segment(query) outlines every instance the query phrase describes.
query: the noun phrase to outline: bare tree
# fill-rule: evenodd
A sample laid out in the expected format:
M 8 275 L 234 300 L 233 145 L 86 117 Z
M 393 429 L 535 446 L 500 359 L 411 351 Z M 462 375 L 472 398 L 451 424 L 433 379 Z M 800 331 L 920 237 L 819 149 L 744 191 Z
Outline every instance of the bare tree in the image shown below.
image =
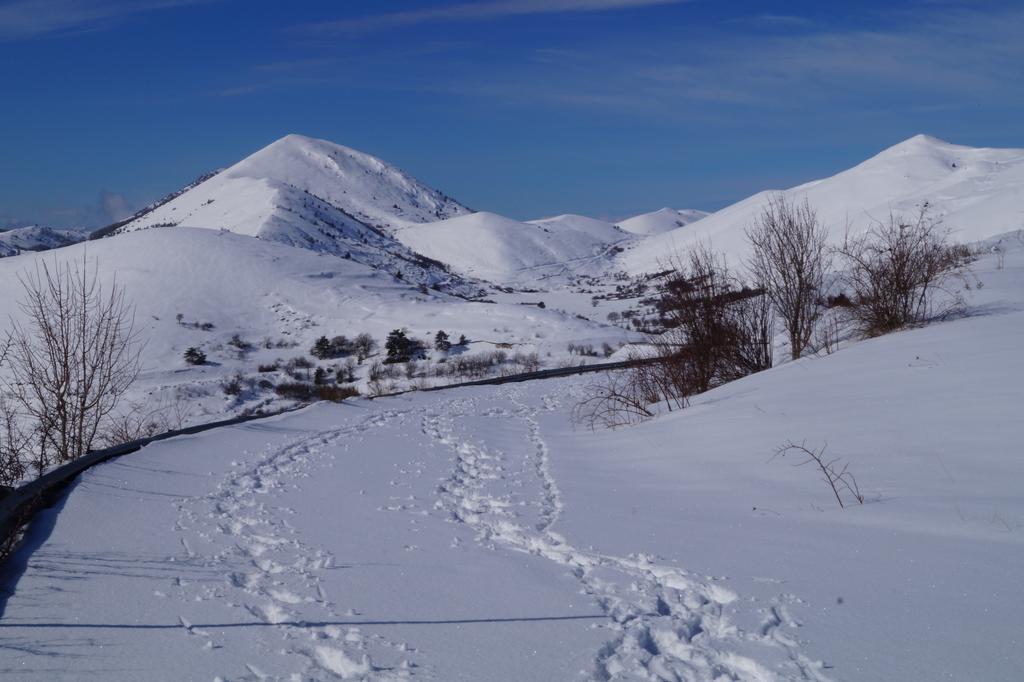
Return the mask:
M 788 334 L 792 359 L 798 359 L 811 340 L 815 324 L 820 314 L 820 302 L 825 276 L 831 264 L 830 251 L 827 246 L 828 233 L 807 201 L 798 205 L 780 194 L 770 198 L 754 225 L 745 232 L 753 248 L 753 253 L 747 264 L 756 285 L 764 290 L 770 299 Z
M 5 487 L 15 485 L 23 478 L 25 471 L 23 456 L 26 443 L 26 438 L 17 417 L 17 414 L 2 385 L 0 385 L 0 485 Z M 0 338 L 0 371 L 7 358 L 9 346 L 9 340 Z
M 735 330 L 730 317 L 730 303 L 735 287 L 724 260 L 703 244 L 689 252 L 686 258 L 675 256 L 666 264 L 671 267 L 672 273 L 665 286 L 658 304 L 662 319 L 669 330 L 655 341 L 665 362 L 686 363 L 689 367 L 688 374 L 693 384 L 688 392 L 697 393 L 708 390 L 722 374 L 729 363 L 730 350 L 733 346 Z
M 107 418 L 138 375 L 140 349 L 136 341 L 133 307 L 127 302 L 123 288 L 114 283 L 106 288 L 99 282 L 96 265 L 90 268 L 84 255 L 80 264 L 38 262 L 35 269 L 20 277 L 24 298 L 19 304 L 24 317 L 24 321 L 12 320 L 9 391 L 20 413 L 31 425 L 36 471 L 40 476 L 49 464 L 67 462 L 92 449 Z
M 964 301 L 951 285 L 958 277 L 971 256 L 969 250 L 949 243 L 949 231 L 929 215 L 929 205 L 925 203 L 914 220 L 908 220 L 891 214 L 886 223 L 878 223 L 867 233 L 856 236 L 847 235 L 839 251 L 846 261 L 843 276 L 844 284 L 853 290 L 854 298 L 851 313 L 864 335 L 874 336 L 890 332 L 956 310 Z M 944 293 L 945 297 L 940 302 L 935 296 Z

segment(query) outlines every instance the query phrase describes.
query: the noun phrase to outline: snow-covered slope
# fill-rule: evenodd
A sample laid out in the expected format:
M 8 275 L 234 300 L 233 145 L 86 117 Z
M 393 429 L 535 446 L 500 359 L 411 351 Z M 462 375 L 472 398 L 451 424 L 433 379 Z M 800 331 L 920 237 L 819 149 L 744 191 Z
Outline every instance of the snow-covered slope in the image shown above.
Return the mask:
M 391 239 L 388 231 L 396 226 L 468 214 L 470 210 L 375 157 L 326 141 L 290 134 L 115 229 L 115 235 L 157 227 L 176 226 L 220 229 L 350 258 L 375 268 L 402 272 L 412 280 L 433 283 L 447 279 L 442 269 L 421 259 Z
M 406 327 L 415 337 L 431 339 L 436 330 L 445 328 L 455 341 L 463 333 L 473 342 L 465 353 L 494 351 L 494 343 L 510 344 L 512 353 L 539 353 L 546 367 L 562 361 L 569 341 L 599 344 L 625 339 L 625 332 L 548 309 L 515 304 L 474 302 L 429 289 L 425 293 L 411 283 L 355 261 L 228 232 L 172 227 L 141 231 L 71 246 L 50 254 L 25 254 L 0 260 L 0 332 L 11 315 L 17 317 L 21 289 L 17 278 L 42 258 L 78 261 L 85 252 L 105 284 L 117 280 L 135 307 L 144 347 L 145 374 L 137 389 L 143 392 L 164 386 L 205 386 L 213 391 L 201 404 L 209 412 L 231 411 L 243 406 L 223 404 L 218 382 L 233 373 L 254 374 L 258 364 L 280 357 L 307 356 L 314 340 L 321 336 L 369 334 L 380 344 L 392 329 Z M 183 363 L 182 352 L 194 345 L 208 354 L 211 364 L 196 368 Z M 236 334 L 256 347 L 242 358 L 229 341 Z M 262 348 L 264 339 L 294 344 L 294 348 Z M 197 323 L 210 323 L 210 330 L 199 329 Z
M 615 230 L 616 226 L 608 222 L 576 214 L 564 214 L 553 217 L 533 220 L 527 222 L 549 228 L 593 233 L 595 235 L 609 237 L 613 239 L 621 239 L 623 235 Z
M 828 178 L 807 183 L 782 192 L 786 197 L 796 201 L 807 200 L 830 230 L 833 243 L 841 240 L 847 225 L 853 233 L 869 229 L 874 222 L 886 219 L 891 211 L 898 214 L 914 214 L 928 201 L 934 216 L 943 218 L 945 226 L 953 230 L 955 239 L 966 242 L 978 240 L 1024 227 L 1024 149 L 973 148 L 955 145 L 928 136 L 918 135 L 892 147 L 850 169 Z M 759 193 L 710 215 L 693 224 L 647 239 L 621 257 L 625 269 L 634 273 L 654 270 L 666 253 L 703 241 L 732 256 L 741 256 L 748 251 L 744 231 L 754 220 L 774 192 Z
M 624 230 L 637 235 L 646 236 L 659 234 L 683 227 L 708 215 L 707 212 L 694 209 L 685 209 L 679 210 L 666 207 L 656 211 L 640 215 L 620 221 L 616 224 Z
M 457 271 L 471 276 L 502 283 L 529 283 L 569 274 L 603 270 L 614 252 L 614 246 L 632 237 L 610 224 L 580 216 L 565 216 L 525 223 L 485 211 L 437 222 L 409 226 L 396 232 L 397 238 L 412 250 L 450 265 Z
M 572 410 L 592 378 L 528 382 L 315 406 L 299 413 L 157 443 L 85 472 L 61 502 L 41 512 L 6 575 L 0 668 L 10 679 L 362 679 L 818 682 L 849 680 L 972 680 L 1019 682 L 1024 664 L 1021 567 L 1024 563 L 1024 473 L 1020 337 L 1024 330 L 1024 261 L 1018 249 L 999 270 L 991 257 L 976 266 L 986 286 L 972 295 L 971 316 L 850 345 L 831 355 L 781 365 L 695 397 L 690 406 L 631 427 L 593 432 L 572 425 Z M 866 502 L 841 509 L 815 470 L 771 453 L 788 439 L 827 449 L 855 474 Z
M 42 251 L 65 246 L 81 241 L 88 235 L 84 232 L 69 230 L 56 230 L 46 227 L 33 225 L 0 231 L 0 257 L 4 257 L 16 255 L 24 251 Z
M 294 211 L 297 194 L 306 194 L 369 226 L 386 229 L 396 223 L 423 222 L 463 215 L 471 211 L 449 197 L 426 186 L 402 171 L 373 156 L 330 142 L 292 134 L 282 138 L 208 179 L 187 192 L 120 228 L 125 232 L 163 224 L 222 229 L 259 237 L 280 211 Z

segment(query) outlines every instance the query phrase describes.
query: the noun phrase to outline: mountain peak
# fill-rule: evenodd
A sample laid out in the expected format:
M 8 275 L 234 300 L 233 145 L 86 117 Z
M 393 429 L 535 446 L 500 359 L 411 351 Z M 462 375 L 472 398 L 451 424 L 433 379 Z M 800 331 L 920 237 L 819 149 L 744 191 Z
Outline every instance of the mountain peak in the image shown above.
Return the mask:
M 125 232 L 152 227 L 174 225 L 228 230 L 253 236 L 265 236 L 268 229 L 280 230 L 282 223 L 295 223 L 297 214 L 311 202 L 323 203 L 316 211 L 333 210 L 372 229 L 388 231 L 405 225 L 440 220 L 472 212 L 447 195 L 425 185 L 403 171 L 374 156 L 328 141 L 290 133 L 143 215 L 136 217 L 119 230 Z
M 917 134 L 884 150 L 876 156 L 881 156 L 912 153 L 912 154 L 929 153 L 945 153 L 968 148 L 959 146 L 933 136 L 925 134 Z

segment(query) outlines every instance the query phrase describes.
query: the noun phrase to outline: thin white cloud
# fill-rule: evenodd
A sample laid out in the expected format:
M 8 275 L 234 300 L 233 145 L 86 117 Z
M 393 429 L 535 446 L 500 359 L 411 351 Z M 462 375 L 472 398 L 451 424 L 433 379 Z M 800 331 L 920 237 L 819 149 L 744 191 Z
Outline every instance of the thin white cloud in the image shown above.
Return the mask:
M 126 17 L 151 11 L 199 3 L 207 0 L 13 0 L 0 3 L 0 41 L 6 41 L 32 38 L 47 34 L 93 30 L 108 28 Z
M 320 33 L 353 33 L 383 30 L 431 22 L 486 20 L 507 17 L 560 13 L 592 12 L 630 9 L 662 5 L 679 4 L 688 0 L 488 0 L 481 2 L 468 2 L 421 9 L 386 13 L 307 25 L 301 28 L 305 30 Z

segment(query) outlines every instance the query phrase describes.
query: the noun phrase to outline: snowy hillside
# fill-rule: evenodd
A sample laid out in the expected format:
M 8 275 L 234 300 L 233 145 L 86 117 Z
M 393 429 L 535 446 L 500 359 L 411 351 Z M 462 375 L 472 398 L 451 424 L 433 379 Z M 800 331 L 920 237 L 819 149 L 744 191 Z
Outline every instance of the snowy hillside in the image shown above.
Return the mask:
M 1020 336 L 1024 331 L 1024 258 L 1018 245 L 1001 270 L 991 256 L 975 265 L 986 287 L 974 293 L 964 318 L 848 345 L 834 354 L 788 363 L 696 396 L 688 408 L 614 431 L 574 428 L 570 416 L 589 379 L 553 380 L 315 406 L 296 414 L 158 443 L 85 473 L 62 501 L 42 513 L 6 572 L 0 668 L 9 679 L 303 679 L 812 681 L 971 680 L 1018 682 L 1024 663 L 1021 567 L 1024 563 L 1024 475 Z M 788 439 L 828 448 L 855 473 L 866 502 L 841 509 L 815 471 L 771 454 Z
M 16 315 L 21 290 L 17 276 L 34 266 L 39 258 L 80 259 L 84 250 L 98 265 L 98 280 L 108 284 L 116 279 L 136 307 L 136 318 L 144 343 L 144 373 L 135 393 L 154 391 L 171 394 L 181 390 L 192 396 L 187 402 L 201 413 L 221 414 L 253 407 L 273 394 L 256 392 L 245 402 L 226 399 L 220 389 L 221 381 L 237 373 L 255 377 L 257 365 L 308 354 L 313 341 L 321 336 L 369 334 L 380 344 L 392 329 L 404 327 L 417 337 L 430 339 L 437 330 L 445 328 L 454 340 L 464 333 L 472 343 L 457 352 L 468 356 L 494 351 L 496 342 L 509 345 L 508 356 L 538 353 L 538 362 L 549 368 L 567 360 L 567 342 L 616 345 L 629 335 L 624 331 L 532 305 L 473 302 L 430 289 L 426 290 L 355 261 L 228 232 L 171 227 L 140 231 L 72 246 L 46 255 L 28 254 L 0 260 L 0 321 Z M 185 364 L 181 354 L 192 345 L 207 353 L 211 363 L 197 367 Z M 244 353 L 230 344 L 235 334 L 254 347 Z M 357 378 L 365 383 L 365 367 L 360 367 Z M 277 348 L 263 348 L 268 339 Z
M 69 230 L 56 230 L 46 227 L 33 225 L 0 231 L 0 257 L 4 257 L 16 255 L 24 251 L 42 251 L 65 246 L 81 241 L 88 235 L 84 232 Z
M 158 227 L 175 226 L 221 229 L 345 257 L 392 273 L 401 271 L 412 280 L 434 284 L 449 279 L 443 269 L 396 244 L 387 232 L 396 226 L 469 214 L 469 210 L 436 190 L 430 189 L 405 173 L 372 156 L 329 142 L 290 134 L 117 228 L 114 232 L 120 234 Z
M 424 222 L 467 214 L 469 210 L 443 194 L 426 186 L 400 170 L 372 156 L 334 143 L 292 134 L 280 139 L 198 185 L 182 195 L 124 226 L 120 231 L 127 232 L 163 224 L 228 230 L 258 237 L 279 211 L 294 210 L 287 200 L 296 198 L 287 188 L 306 193 L 356 220 L 372 227 L 385 229 L 397 224 Z
M 623 220 L 616 223 L 620 228 L 635 235 L 647 236 L 659 234 L 683 227 L 708 215 L 707 212 L 691 209 L 680 210 L 669 208 L 662 209 Z
M 887 219 L 889 212 L 915 214 L 924 202 L 930 203 L 934 216 L 942 217 L 958 241 L 971 242 L 1024 227 L 1024 150 L 977 148 L 954 145 L 929 136 L 918 135 L 892 147 L 850 169 L 828 178 L 807 183 L 785 191 L 786 197 L 798 201 L 807 200 L 830 229 L 833 242 L 841 241 L 847 224 L 854 233 L 869 229 L 874 221 Z M 728 254 L 740 257 L 747 249 L 744 229 L 752 223 L 773 192 L 762 192 L 714 213 L 693 224 L 656 236 L 639 244 L 621 257 L 623 268 L 631 272 L 647 272 L 657 269 L 659 260 L 672 251 L 703 241 Z
M 412 250 L 450 265 L 457 272 L 494 282 L 543 285 L 545 281 L 580 272 L 603 272 L 607 267 L 616 246 L 632 237 L 611 224 L 579 216 L 563 216 L 526 223 L 513 220 L 493 213 L 480 212 L 443 221 L 409 226 L 396 232 L 397 238 Z

